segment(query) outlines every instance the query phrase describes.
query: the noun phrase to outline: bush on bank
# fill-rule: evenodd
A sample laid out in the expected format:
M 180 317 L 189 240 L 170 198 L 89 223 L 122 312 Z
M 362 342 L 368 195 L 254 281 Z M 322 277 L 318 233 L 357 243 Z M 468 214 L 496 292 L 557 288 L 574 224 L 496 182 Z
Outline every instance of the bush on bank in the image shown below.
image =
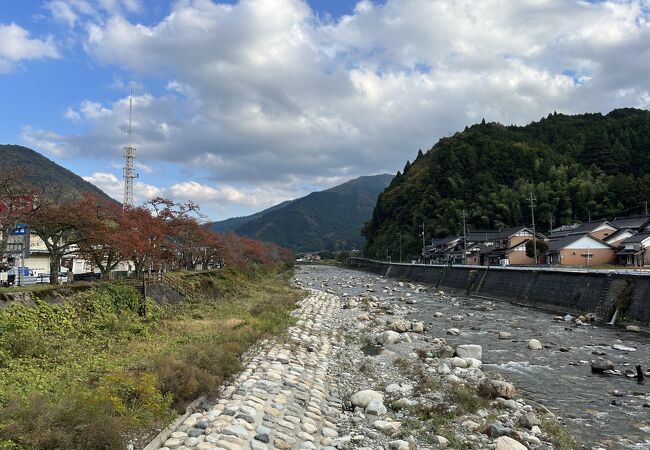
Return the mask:
M 127 284 L 104 284 L 74 295 L 63 304 L 53 305 L 40 301 L 33 307 L 14 305 L 0 312 L 0 449 L 121 449 L 125 447 L 125 437 L 168 423 L 176 412 L 201 395 L 213 395 L 226 378 L 240 370 L 240 355 L 260 338 L 281 332 L 292 320 L 289 313 L 300 294 L 289 286 L 290 272 L 252 266 L 249 270 L 225 269 L 221 271 L 176 275 L 186 288 L 196 294 L 192 303 L 160 306 L 148 302 L 145 318 L 140 315 L 142 301 L 134 288 Z

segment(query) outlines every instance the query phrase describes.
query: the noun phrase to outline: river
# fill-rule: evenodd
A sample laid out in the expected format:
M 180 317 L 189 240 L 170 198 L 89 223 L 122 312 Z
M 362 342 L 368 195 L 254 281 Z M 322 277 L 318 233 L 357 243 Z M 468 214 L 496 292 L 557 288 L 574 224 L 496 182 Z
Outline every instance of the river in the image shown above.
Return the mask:
M 646 370 L 650 365 L 650 335 L 643 333 L 634 333 L 606 325 L 580 325 L 557 319 L 555 314 L 522 306 L 453 294 L 443 297 L 434 295 L 434 288 L 419 293 L 400 285 L 398 280 L 361 272 L 325 266 L 301 266 L 297 276 L 317 288 L 329 288 L 339 295 L 355 295 L 368 290 L 382 300 L 397 301 L 408 291 L 416 302 L 410 319 L 426 322 L 429 326 L 427 333 L 435 337 L 445 337 L 452 346 L 459 344 L 478 344 L 483 346 L 484 370 L 498 372 L 516 385 L 521 395 L 530 402 L 542 405 L 566 420 L 568 430 L 582 443 L 588 447 L 603 447 L 609 449 L 650 450 L 650 378 L 644 384 L 625 376 L 592 374 L 589 362 L 596 358 L 594 352 L 613 362 L 617 370 L 634 370 L 638 363 Z M 526 343 L 533 338 L 538 339 L 545 348 L 539 351 L 529 350 Z M 458 336 L 446 336 L 446 330 L 450 328 L 458 328 L 462 333 Z M 512 339 L 499 339 L 498 335 L 500 331 L 511 332 Z M 635 351 L 620 351 L 611 347 L 616 344 L 635 349 Z M 451 320 L 454 315 L 461 315 L 464 320 Z M 441 317 L 434 317 L 435 312 L 443 313 Z

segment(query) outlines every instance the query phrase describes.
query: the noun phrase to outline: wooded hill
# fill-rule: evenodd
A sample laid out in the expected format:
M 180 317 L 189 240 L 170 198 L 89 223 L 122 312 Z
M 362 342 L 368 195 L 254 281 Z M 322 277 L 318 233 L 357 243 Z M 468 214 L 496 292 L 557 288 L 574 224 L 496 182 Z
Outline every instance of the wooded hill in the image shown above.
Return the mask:
M 362 225 L 370 218 L 378 196 L 391 181 L 393 175 L 384 174 L 357 178 L 327 190 L 312 193 L 304 197 L 292 201 L 284 202 L 254 215 L 213 223 L 209 226 L 215 231 L 232 231 L 240 235 L 252 237 L 277 244 L 300 252 L 330 250 L 348 250 L 354 247 L 361 248 L 364 242 L 361 232 Z
M 102 198 L 110 198 L 102 190 L 75 174 L 33 150 L 19 145 L 0 145 L 0 171 L 17 169 L 21 171 L 26 181 L 36 188 L 40 188 L 47 196 L 59 200 L 69 198 L 81 198 L 82 194 L 86 192 L 95 194 Z
M 532 193 L 536 200 L 535 216 L 539 231 L 546 232 L 553 226 L 598 218 L 630 215 L 644 211 L 646 201 L 650 201 L 650 111 L 627 108 L 615 110 L 604 116 L 600 114 L 567 115 L 554 113 L 543 119 L 525 126 L 508 126 L 484 121 L 450 137 L 443 138 L 426 153 L 420 152 L 413 163 L 407 162 L 403 171 L 398 172 L 388 188 L 380 195 L 371 219 L 363 229 L 367 239 L 366 254 L 375 257 L 385 257 L 387 250 L 396 261 L 399 253 L 399 233 L 401 233 L 404 258 L 420 255 L 422 241 L 419 228 L 424 221 L 427 239 L 462 232 L 462 211 L 466 209 L 468 229 L 487 229 L 530 224 L 531 218 L 528 196 Z

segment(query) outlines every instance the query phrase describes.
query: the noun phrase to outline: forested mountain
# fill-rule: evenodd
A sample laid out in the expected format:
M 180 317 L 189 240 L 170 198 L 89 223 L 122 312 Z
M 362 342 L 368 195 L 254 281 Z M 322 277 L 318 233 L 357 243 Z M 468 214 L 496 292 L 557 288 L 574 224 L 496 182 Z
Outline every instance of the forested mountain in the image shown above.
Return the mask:
M 525 126 L 508 126 L 484 121 L 450 137 L 443 138 L 426 153 L 419 152 L 413 163 L 407 162 L 403 171 L 398 172 L 388 188 L 380 196 L 372 217 L 363 229 L 367 239 L 366 254 L 382 258 L 389 250 L 395 259 L 399 251 L 398 233 L 402 234 L 403 255 L 420 255 L 422 240 L 419 227 L 424 223 L 427 239 L 462 232 L 462 211 L 466 209 L 468 229 L 484 229 L 531 224 L 530 193 L 536 200 L 535 216 L 539 231 L 546 232 L 552 226 L 597 218 L 636 214 L 643 211 L 646 201 L 650 201 L 650 110 L 616 109 L 605 116 L 598 114 L 566 115 L 554 113 L 543 119 Z
M 211 223 L 210 226 L 211 230 L 217 232 L 222 232 L 233 231 L 248 222 L 259 217 L 260 217 L 277 209 L 280 209 L 292 202 L 290 201 L 286 201 L 259 212 L 248 216 L 235 217 Z
M 78 197 L 84 192 L 90 192 L 109 199 L 105 193 L 95 186 L 82 178 L 33 150 L 19 145 L 0 145 L 0 170 L 4 171 L 17 169 L 25 179 L 38 188 L 43 190 L 46 196 L 59 199 Z
M 313 251 L 361 248 L 364 242 L 361 232 L 362 225 L 370 218 L 378 196 L 391 181 L 393 175 L 384 174 L 358 178 L 324 191 L 316 192 L 295 200 L 282 203 L 252 216 L 231 219 L 211 224 L 213 230 L 229 230 L 242 235 L 253 237 L 299 251 Z

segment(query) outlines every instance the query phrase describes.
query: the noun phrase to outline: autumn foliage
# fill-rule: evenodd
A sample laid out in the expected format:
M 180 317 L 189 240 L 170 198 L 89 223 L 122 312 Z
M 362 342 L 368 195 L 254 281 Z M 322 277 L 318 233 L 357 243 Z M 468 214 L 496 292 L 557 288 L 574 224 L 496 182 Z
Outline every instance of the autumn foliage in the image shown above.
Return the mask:
M 199 207 L 193 203 L 177 203 L 167 199 L 155 198 L 143 206 L 122 208 L 117 202 L 86 193 L 83 198 L 60 202 L 41 202 L 37 208 L 29 208 L 29 217 L 25 217 L 32 231 L 42 239 L 51 256 L 50 274 L 52 284 L 57 282 L 61 259 L 70 255 L 75 255 L 88 261 L 106 277 L 122 262 L 126 262 L 134 275 L 139 276 L 145 272 L 188 270 L 214 268 L 226 265 L 241 268 L 247 268 L 253 265 L 271 265 L 294 262 L 294 254 L 290 251 L 272 244 L 231 234 L 221 234 L 210 231 L 200 223 Z M 16 214 L 15 221 L 22 220 L 21 214 Z

